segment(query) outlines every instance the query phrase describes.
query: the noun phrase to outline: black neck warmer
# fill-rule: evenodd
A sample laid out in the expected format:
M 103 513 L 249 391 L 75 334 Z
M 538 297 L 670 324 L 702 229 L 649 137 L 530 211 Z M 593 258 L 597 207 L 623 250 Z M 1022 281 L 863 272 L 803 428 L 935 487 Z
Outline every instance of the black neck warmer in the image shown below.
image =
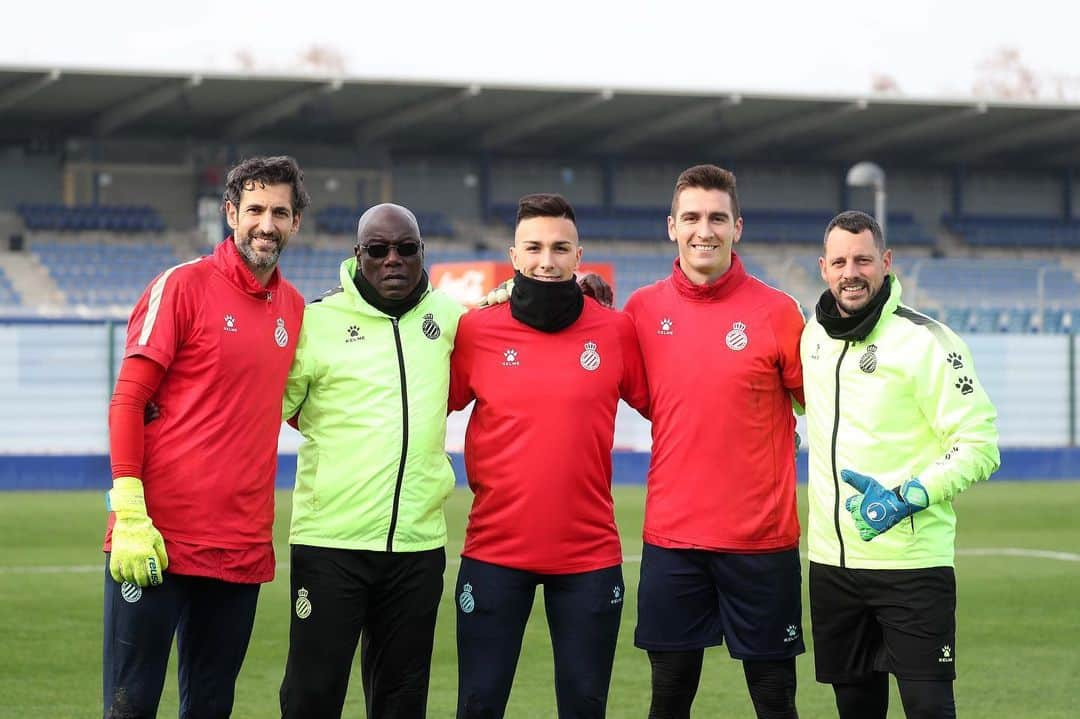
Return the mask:
M 359 266 L 354 275 L 354 283 L 362 298 L 369 304 L 380 311 L 395 318 L 399 318 L 418 304 L 427 290 L 429 281 L 426 271 L 422 271 L 420 279 L 415 288 L 405 297 L 398 299 L 384 298 L 363 275 Z
M 568 280 L 551 282 L 535 280 L 515 272 L 514 284 L 509 302 L 511 314 L 518 321 L 540 331 L 551 333 L 557 332 L 569 326 L 579 318 L 584 306 L 584 295 L 578 284 L 577 279 L 573 277 Z
M 840 315 L 835 298 L 830 290 L 825 290 L 815 308 L 816 319 L 823 327 L 831 338 L 855 341 L 861 341 L 866 338 L 877 324 L 884 306 L 890 297 L 891 289 L 891 275 L 886 275 L 882 286 L 874 297 L 859 311 L 847 317 Z

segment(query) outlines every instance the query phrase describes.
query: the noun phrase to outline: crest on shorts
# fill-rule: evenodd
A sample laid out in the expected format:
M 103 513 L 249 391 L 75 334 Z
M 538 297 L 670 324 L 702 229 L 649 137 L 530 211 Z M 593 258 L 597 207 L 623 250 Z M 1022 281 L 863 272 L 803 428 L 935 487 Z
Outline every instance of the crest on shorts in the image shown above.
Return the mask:
M 472 613 L 475 608 L 475 600 L 472 593 L 472 587 L 470 583 L 466 582 L 463 587 L 463 590 L 459 596 L 458 603 L 463 613 L 468 614 Z
M 441 334 L 441 330 L 434 318 L 432 313 L 428 313 L 424 315 L 422 327 L 423 334 L 430 340 L 435 340 L 439 338 Z
M 121 586 L 121 595 L 124 600 L 129 603 L 135 603 L 139 601 L 143 594 L 143 589 L 135 583 L 129 582 L 123 582 Z
M 748 337 L 746 333 L 746 325 L 741 322 L 735 322 L 725 338 L 726 343 L 729 349 L 733 351 L 742 351 L 748 344 Z
M 601 363 L 601 358 L 597 350 L 597 346 L 595 342 L 589 341 L 584 344 L 584 350 L 580 356 L 580 363 L 583 368 L 588 371 L 594 371 L 598 369 Z
M 295 608 L 296 616 L 300 619 L 306 619 L 311 615 L 312 609 L 312 605 L 308 597 L 310 592 L 301 586 L 297 593 L 297 599 L 295 603 Z

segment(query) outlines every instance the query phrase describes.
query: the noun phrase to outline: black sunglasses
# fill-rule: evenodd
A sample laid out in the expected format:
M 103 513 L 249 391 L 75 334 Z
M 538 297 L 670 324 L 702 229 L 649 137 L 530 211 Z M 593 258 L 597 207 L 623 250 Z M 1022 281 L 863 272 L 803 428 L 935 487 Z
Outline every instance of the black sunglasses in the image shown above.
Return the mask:
M 394 248 L 399 257 L 411 257 L 417 255 L 421 247 L 421 243 L 413 241 L 407 241 L 396 244 L 380 243 L 371 243 L 359 246 L 372 258 L 377 259 L 386 258 L 389 254 L 391 248 Z

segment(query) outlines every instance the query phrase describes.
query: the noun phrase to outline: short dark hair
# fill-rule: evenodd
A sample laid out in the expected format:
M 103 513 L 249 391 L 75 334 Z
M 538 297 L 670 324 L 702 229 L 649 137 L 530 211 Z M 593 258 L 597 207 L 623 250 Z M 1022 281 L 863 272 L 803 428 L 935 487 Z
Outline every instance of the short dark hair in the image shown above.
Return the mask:
M 676 182 L 672 198 L 671 215 L 676 216 L 679 194 L 687 188 L 697 188 L 709 190 L 719 190 L 727 193 L 731 200 L 733 216 L 732 220 L 737 220 L 740 216 L 740 209 L 737 195 L 735 174 L 730 171 L 711 164 L 704 164 L 691 167 L 683 171 L 679 176 Z
M 847 210 L 836 215 L 828 224 L 825 231 L 823 242 L 823 247 L 826 243 L 830 232 L 837 227 L 853 234 L 858 234 L 867 230 L 871 231 L 876 249 L 882 254 L 886 249 L 886 242 L 880 225 L 873 217 L 864 212 L 856 210 Z
M 243 189 L 251 190 L 257 182 L 259 185 L 290 184 L 292 188 L 292 210 L 294 214 L 301 214 L 310 203 L 310 197 L 305 189 L 303 172 L 294 158 L 290 156 L 277 156 L 273 157 L 253 157 L 245 159 L 232 168 L 227 175 L 222 205 L 224 212 L 226 203 L 231 202 L 234 206 L 239 207 Z
M 525 220 L 537 217 L 543 217 L 566 218 L 576 225 L 576 217 L 572 206 L 564 197 L 556 193 L 537 193 L 523 196 L 519 201 L 516 222 L 518 224 Z

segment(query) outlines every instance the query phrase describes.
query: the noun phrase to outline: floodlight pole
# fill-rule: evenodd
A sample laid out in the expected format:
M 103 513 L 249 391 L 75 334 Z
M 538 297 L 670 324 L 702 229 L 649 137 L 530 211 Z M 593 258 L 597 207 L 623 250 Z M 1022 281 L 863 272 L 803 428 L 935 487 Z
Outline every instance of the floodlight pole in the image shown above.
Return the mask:
M 886 215 L 887 207 L 886 184 L 886 176 L 884 170 L 874 162 L 863 161 L 852 166 L 847 173 L 846 180 L 847 185 L 851 187 L 872 187 L 874 191 L 875 205 L 874 213 L 883 233 L 886 237 Z

